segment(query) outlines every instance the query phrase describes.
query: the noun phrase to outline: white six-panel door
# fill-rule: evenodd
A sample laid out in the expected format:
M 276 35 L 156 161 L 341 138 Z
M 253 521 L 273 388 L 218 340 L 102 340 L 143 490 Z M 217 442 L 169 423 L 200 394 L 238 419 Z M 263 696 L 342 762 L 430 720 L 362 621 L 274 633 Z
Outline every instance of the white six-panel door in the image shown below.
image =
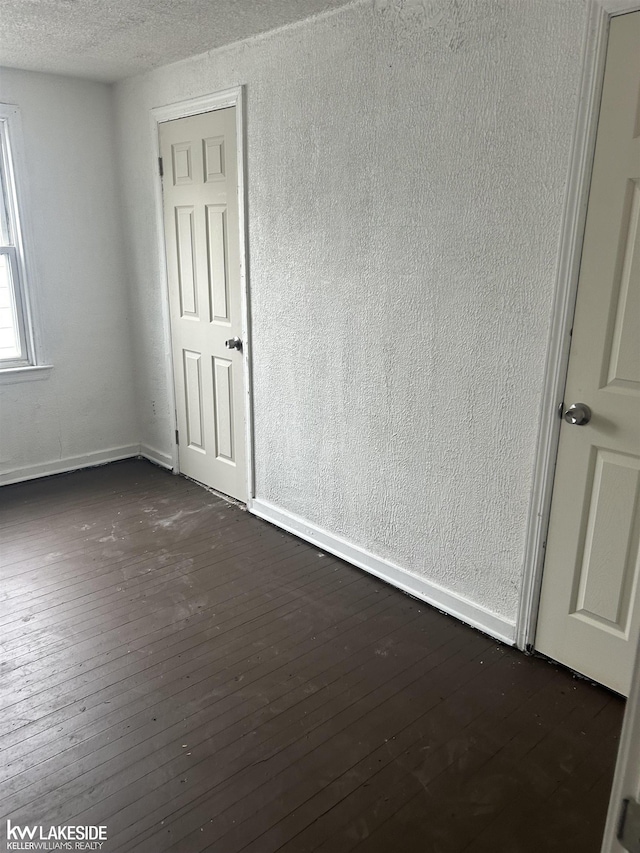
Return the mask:
M 591 421 L 583 425 L 562 423 L 535 647 L 551 657 L 627 695 L 640 627 L 640 218 L 640 12 L 612 19 L 588 210 L 564 406 L 585 403 L 592 411 Z
M 242 304 L 240 270 L 235 106 L 199 115 L 165 122 L 159 125 L 160 148 L 163 165 L 163 201 L 173 360 L 179 440 L 179 469 L 183 474 L 242 501 L 246 500 L 245 417 L 242 349 L 229 349 L 225 342 L 242 338 Z

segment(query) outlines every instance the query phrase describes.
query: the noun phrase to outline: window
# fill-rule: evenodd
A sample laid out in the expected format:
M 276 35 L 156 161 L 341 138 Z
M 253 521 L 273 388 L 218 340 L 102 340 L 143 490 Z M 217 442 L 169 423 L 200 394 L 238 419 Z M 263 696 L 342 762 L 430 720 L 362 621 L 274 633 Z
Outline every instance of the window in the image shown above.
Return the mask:
M 0 369 L 27 367 L 32 364 L 34 355 L 26 290 L 26 271 L 20 219 L 20 207 L 16 190 L 15 165 L 12 148 L 18 115 L 18 107 L 0 104 Z

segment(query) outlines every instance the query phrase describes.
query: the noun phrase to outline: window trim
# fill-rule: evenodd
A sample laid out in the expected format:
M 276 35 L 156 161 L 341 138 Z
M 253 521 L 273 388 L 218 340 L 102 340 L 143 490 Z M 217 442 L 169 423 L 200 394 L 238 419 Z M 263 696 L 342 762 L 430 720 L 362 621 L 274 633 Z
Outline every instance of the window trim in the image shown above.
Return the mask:
M 25 172 L 21 154 L 23 148 L 20 109 L 16 104 L 0 103 L 0 155 L 5 182 L 6 201 L 9 225 L 12 230 L 13 246 L 0 245 L 0 252 L 8 257 L 13 280 L 17 330 L 19 335 L 21 354 L 19 358 L 0 360 L 0 372 L 10 371 L 14 374 L 18 371 L 38 366 L 32 303 L 34 278 L 33 269 L 25 244 L 30 242 L 23 237 L 27 229 L 26 196 L 24 176 Z

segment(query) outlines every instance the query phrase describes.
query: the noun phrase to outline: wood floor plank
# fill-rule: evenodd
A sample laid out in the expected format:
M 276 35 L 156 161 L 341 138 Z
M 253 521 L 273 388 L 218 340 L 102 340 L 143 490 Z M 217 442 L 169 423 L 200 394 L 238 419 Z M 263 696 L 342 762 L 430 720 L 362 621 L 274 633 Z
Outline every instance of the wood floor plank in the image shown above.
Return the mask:
M 197 486 L 190 481 L 174 482 L 167 479 L 166 472 L 159 470 L 143 471 L 139 461 L 129 460 L 94 468 L 88 471 L 42 478 L 34 481 L 5 486 L 0 491 L 0 508 L 2 523 L 7 527 L 16 524 L 22 524 L 54 515 L 69 508 L 77 508 L 89 503 L 105 501 L 116 495 L 125 500 L 128 492 L 142 487 L 149 490 L 161 489 L 164 499 L 174 493 L 186 493 Z
M 214 564 L 224 562 L 224 567 L 212 583 L 219 588 L 224 582 L 241 584 L 242 555 L 255 547 L 255 543 L 242 537 L 233 548 L 211 549 L 196 557 L 187 558 L 180 556 L 174 561 L 165 561 L 158 567 L 145 566 L 142 570 L 126 571 L 125 578 L 116 579 L 117 587 L 112 584 L 88 591 L 84 590 L 79 597 L 77 590 L 64 592 L 56 602 L 33 610 L 33 619 L 27 620 L 16 618 L 2 627 L 7 643 L 15 640 L 22 647 L 26 638 L 47 632 L 51 625 L 63 619 L 68 627 L 71 623 L 77 630 L 83 621 L 95 624 L 94 620 L 106 615 L 115 616 L 114 604 L 119 603 L 120 607 L 131 609 L 131 592 L 137 592 L 139 599 L 151 603 L 152 599 L 163 595 L 170 580 L 172 589 L 179 590 L 179 581 L 188 586 L 199 581 L 198 574 L 203 575 L 202 586 L 206 585 L 206 577 L 211 576 Z M 233 561 L 235 566 L 226 565 Z
M 29 522 L 25 521 L 2 529 L 3 557 L 14 550 L 19 551 L 25 538 L 29 538 L 31 553 L 36 554 L 43 548 L 48 551 L 56 544 L 61 543 L 68 547 L 76 539 L 111 531 L 113 524 L 126 525 L 132 521 L 150 514 L 154 528 L 171 525 L 171 499 L 159 482 L 152 489 L 143 483 L 140 488 L 133 488 L 124 493 L 115 493 L 111 496 L 96 497 L 72 506 L 60 506 L 53 512 Z M 190 489 L 175 491 L 174 500 L 179 500 L 179 506 L 175 511 L 190 504 L 195 507 L 203 507 L 201 491 L 194 483 Z M 207 506 L 217 505 L 222 511 L 229 506 L 221 497 L 209 494 Z M 0 506 L 0 520 L 3 510 Z
M 127 540 L 127 554 L 133 549 L 143 550 L 154 541 L 156 547 L 168 542 L 192 537 L 198 526 L 211 521 L 211 513 L 206 511 L 217 505 L 211 502 L 201 506 L 196 495 L 192 504 L 197 509 L 190 509 L 190 503 L 181 503 L 179 509 L 173 504 L 174 513 L 158 520 L 157 525 L 150 520 L 138 517 L 141 527 L 130 531 L 118 518 L 119 512 L 109 513 L 109 522 L 103 526 L 104 535 L 89 535 L 85 532 L 80 532 L 63 541 L 54 539 L 51 543 L 37 541 L 33 549 L 15 546 L 11 549 L 18 554 L 12 558 L 9 548 L 9 564 L 3 568 L 9 582 L 14 577 L 48 573 L 52 565 L 62 565 L 75 556 L 81 557 L 123 555 L 121 543 Z M 219 518 L 227 518 L 229 513 L 219 510 Z
M 349 680 L 349 687 L 337 697 L 317 707 L 284 729 L 278 726 L 266 742 L 252 745 L 249 755 L 244 748 L 238 754 L 238 745 L 232 746 L 229 753 L 216 755 L 216 774 L 208 779 L 209 790 L 205 802 L 195 810 L 191 809 L 172 822 L 172 834 L 188 833 L 193 824 L 200 827 L 202 814 L 217 814 L 220 821 L 222 813 L 237 802 L 245 803 L 250 793 L 253 800 L 256 790 L 266 783 L 271 787 L 278 772 L 295 767 L 295 759 L 312 753 L 321 745 L 349 725 L 356 725 L 369 708 L 376 708 L 397 691 L 399 684 L 411 684 L 417 669 L 427 671 L 434 662 L 425 658 L 397 672 L 392 661 L 379 662 L 370 658 Z M 380 682 L 375 690 L 371 690 L 370 673 L 372 667 L 380 672 Z M 147 846 L 152 849 L 157 840 L 151 836 Z M 138 840 L 135 849 L 146 850 L 146 846 Z M 220 825 L 216 820 L 216 826 L 212 831 L 219 832 Z M 227 783 L 232 777 L 234 783 L 231 788 Z
M 87 559 L 86 555 L 75 560 L 66 560 L 65 569 L 47 567 L 44 579 L 32 574 L 16 583 L 16 590 L 25 590 L 13 592 L 10 583 L 5 589 L 5 594 L 12 597 L 5 608 L 5 621 L 9 621 L 28 607 L 32 607 L 37 614 L 60 603 L 91 594 L 92 598 L 104 591 L 112 592 L 120 584 L 153 571 L 154 578 L 167 568 L 173 568 L 178 562 L 183 569 L 186 561 L 204 557 L 214 551 L 224 550 L 232 545 L 242 545 L 246 542 L 255 544 L 258 538 L 266 549 L 269 544 L 264 531 L 248 528 L 243 523 L 217 524 L 215 528 L 189 540 L 187 551 L 177 543 L 151 550 L 144 548 L 137 552 L 129 547 L 115 560 L 112 555 L 101 559 Z
M 349 635 L 338 636 L 331 659 L 336 661 L 327 669 L 327 657 L 323 651 L 306 654 L 295 675 L 287 673 L 270 693 L 273 698 L 266 704 L 252 689 L 243 698 L 243 705 L 234 709 L 231 723 L 221 715 L 216 734 L 212 732 L 208 747 L 215 752 L 217 765 L 221 761 L 223 748 L 242 745 L 242 751 L 251 750 L 251 755 L 257 758 L 254 751 L 268 739 L 273 747 L 273 736 L 282 733 L 290 737 L 289 727 L 339 694 L 343 694 L 357 678 L 369 656 L 368 647 L 374 636 L 379 643 L 389 626 L 384 627 L 378 613 L 374 613 L 367 642 L 361 643 L 364 625 L 357 631 L 359 648 L 343 642 Z M 182 805 L 189 811 L 191 799 L 196 788 L 206 793 L 212 784 L 207 761 L 194 765 L 193 760 L 188 763 L 190 774 L 190 795 L 184 800 L 185 789 L 178 786 L 179 778 L 175 777 L 176 787 L 164 785 L 153 789 L 141 805 L 145 815 L 144 823 L 154 824 L 153 808 L 170 803 L 173 810 L 179 812 Z M 132 834 L 138 837 L 142 825 L 140 820 L 130 821 L 131 816 L 140 812 L 140 805 L 136 802 L 137 792 L 131 791 L 123 798 L 126 805 L 116 816 L 115 825 L 129 827 Z M 242 717 L 248 709 L 252 713 Z
M 194 650 L 182 646 L 165 648 L 162 654 L 149 661 L 147 667 L 115 672 L 115 680 L 96 681 L 94 694 L 83 691 L 82 707 L 74 720 L 65 707 L 65 715 L 56 714 L 53 720 L 46 720 L 44 726 L 16 732 L 12 745 L 5 747 L 5 761 L 9 764 L 18 759 L 23 763 L 26 756 L 35 751 L 39 760 L 47 756 L 43 744 L 47 739 L 47 731 L 54 725 L 59 733 L 64 734 L 66 727 L 74 731 L 74 742 L 78 743 L 82 731 L 88 727 L 95 734 L 96 721 L 112 713 L 104 714 L 104 704 L 117 704 L 119 714 L 127 708 L 127 698 L 137 699 L 135 685 L 141 675 L 148 681 L 155 678 L 162 682 L 163 696 L 168 699 L 175 687 L 178 693 L 186 680 L 190 691 L 198 695 L 198 682 L 203 678 L 211 679 L 218 673 L 225 673 L 232 665 L 243 677 L 234 679 L 250 684 L 249 673 L 259 665 L 263 672 L 272 657 L 277 657 L 276 665 L 281 666 L 286 650 L 300 651 L 309 634 L 309 625 L 294 627 L 279 610 L 277 619 L 263 622 L 264 627 L 254 626 L 250 636 L 243 636 L 244 631 L 223 633 L 211 632 L 208 640 L 203 642 Z M 350 621 L 349 602 L 344 600 L 347 589 L 329 592 L 333 614 L 326 626 L 317 621 L 314 626 L 314 639 L 307 644 L 315 650 L 339 628 Z M 365 624 L 368 618 L 378 617 L 378 623 L 383 624 L 382 613 L 385 606 L 385 596 L 378 597 L 372 591 L 366 600 L 360 599 L 359 619 L 357 624 Z M 59 748 L 51 753 L 58 756 L 61 752 Z M 189 698 L 183 695 L 182 702 Z
M 199 732 L 204 735 L 210 734 L 212 721 L 222 712 L 228 709 L 231 700 L 235 721 L 236 707 L 246 698 L 249 685 L 256 685 L 263 689 L 268 685 L 273 695 L 278 695 L 271 682 L 283 666 L 282 660 L 286 655 L 287 645 L 274 635 L 269 636 L 271 657 L 264 649 L 240 661 L 231 659 L 232 669 L 225 661 L 216 672 L 206 671 L 210 700 L 203 709 L 203 702 L 191 700 L 193 696 L 199 697 L 201 690 L 196 679 L 199 671 L 195 671 L 195 677 L 186 676 L 186 680 L 195 682 L 185 687 L 183 676 L 173 681 L 168 680 L 163 691 L 168 697 L 174 695 L 180 701 L 167 702 L 160 712 L 155 705 L 136 715 L 126 716 L 126 741 L 121 739 L 113 749 L 113 731 L 107 730 L 106 749 L 101 752 L 97 744 L 93 726 L 87 730 L 89 743 L 82 739 L 82 730 L 76 730 L 72 755 L 67 759 L 61 750 L 54 755 L 59 794 L 66 776 L 73 781 L 84 772 L 78 761 L 81 753 L 88 754 L 89 760 L 85 763 L 89 772 L 100 765 L 99 778 L 110 776 L 102 762 L 110 760 L 112 753 L 118 758 L 113 767 L 120 770 L 124 763 L 121 755 L 126 753 L 126 762 L 131 763 L 137 760 L 135 750 L 140 757 L 150 751 L 156 753 L 164 739 L 170 737 L 171 723 L 182 731 L 184 722 L 188 719 L 192 740 Z M 36 786 L 41 779 L 37 769 L 45 753 L 39 749 L 30 753 L 34 756 L 33 773 L 24 772 L 13 777 L 11 788 L 19 790 L 19 796 L 14 803 L 3 802 L 2 808 L 17 808 L 38 792 L 20 786 L 33 779 Z M 154 732 L 137 732 L 137 723 L 145 726 L 152 714 L 161 721 Z M 302 634 L 298 638 L 297 649 L 305 649 Z M 225 698 L 224 703 L 215 703 L 221 690 Z M 70 770 L 68 774 L 62 773 L 65 766 Z M 176 694 L 172 692 L 174 684 L 178 689 Z M 201 732 L 197 727 L 199 720 L 202 724 Z M 287 685 L 291 689 L 290 678 Z
M 245 557 L 245 542 L 232 552 L 221 554 L 219 561 L 217 550 L 211 557 L 203 559 L 198 563 L 209 567 L 213 572 L 222 559 L 230 569 L 234 569 L 238 575 L 244 571 Z M 11 670 L 23 666 L 30 661 L 41 658 L 42 643 L 33 642 L 21 648 L 21 654 L 16 653 L 11 660 L 4 665 L 2 669 L 3 675 Z M 269 571 L 285 571 L 288 564 L 279 556 L 269 560 Z M 50 642 L 45 644 L 47 656 L 53 655 L 56 650 Z M 114 579 L 115 589 L 119 592 L 123 581 L 120 575 Z M 180 575 L 184 574 L 184 565 L 182 562 L 177 568 Z M 61 636 L 57 645 L 66 648 L 65 640 Z M 304 559 L 310 563 L 317 562 L 314 558 L 310 558 L 304 553 Z M 75 640 L 76 648 L 81 642 L 76 635 Z M 189 569 L 193 564 L 189 557 Z M 154 576 L 163 573 L 161 572 L 154 572 Z M 135 608 L 131 610 L 135 615 Z M 88 594 L 84 589 L 83 594 Z M 256 561 L 252 560 L 251 565 Z
M 79 658 L 74 656 L 73 660 L 63 660 L 58 668 L 59 655 L 54 656 L 55 660 L 47 659 L 48 667 L 22 667 L 17 674 L 15 690 L 8 695 L 10 702 L 21 701 L 26 691 L 31 698 L 40 697 L 43 691 L 80 677 L 75 687 L 81 687 L 103 678 L 107 674 L 125 667 L 136 667 L 139 661 L 146 661 L 148 666 L 162 659 L 185 652 L 202 644 L 203 624 L 211 615 L 208 608 L 196 608 L 194 617 L 178 621 L 171 621 L 157 630 L 123 643 L 115 636 L 110 646 L 101 645 L 98 653 L 91 656 L 91 648 Z M 247 601 L 243 596 L 236 596 L 216 609 L 219 629 L 221 620 L 231 603 L 237 605 L 240 597 Z M 284 555 L 280 551 L 273 559 Z M 11 683 L 7 677 L 7 687 Z
M 620 698 L 552 664 L 510 649 L 252 516 L 194 484 L 138 459 L 0 489 L 0 642 L 0 823 L 107 824 L 109 836 L 102 853 L 396 853 L 548 853 L 573 849 L 596 853 L 604 823 L 624 704 Z
M 412 682 L 402 684 L 401 690 L 361 716 L 356 722 L 334 734 L 329 741 L 331 748 L 326 748 L 325 744 L 305 754 L 251 793 L 254 811 L 250 818 L 242 820 L 239 816 L 244 810 L 244 803 L 240 801 L 216 816 L 215 820 L 201 834 L 198 827 L 172 850 L 184 845 L 195 852 L 203 849 L 200 840 L 204 836 L 209 843 L 215 839 L 215 848 L 233 851 L 243 849 L 285 818 L 293 807 L 297 813 L 311 800 L 315 800 L 314 809 L 318 804 L 318 796 L 332 780 L 354 770 L 360 763 L 368 758 L 382 740 L 393 741 L 407 725 L 413 722 L 425 705 L 435 701 L 433 691 L 425 682 L 424 675 L 430 669 L 421 667 L 411 675 L 419 675 Z M 445 658 L 450 672 L 456 672 L 460 656 Z M 468 666 L 469 658 L 467 649 L 462 657 L 463 666 Z M 363 706 L 359 704 L 357 711 L 363 710 Z
M 223 566 L 215 576 L 219 584 L 230 578 L 241 583 L 241 575 L 250 570 L 250 566 L 227 566 L 229 559 L 239 557 L 255 548 L 256 538 L 244 535 L 239 537 L 233 535 L 234 531 L 230 531 L 223 547 L 209 548 L 203 552 L 187 558 L 179 553 L 171 560 L 163 560 L 157 564 L 152 561 L 144 561 L 133 569 L 128 563 L 126 573 L 105 581 L 101 587 L 95 586 L 72 590 L 68 587 L 58 594 L 50 593 L 37 605 L 31 602 L 7 617 L 1 626 L 3 634 L 7 639 L 17 635 L 24 638 L 30 634 L 41 631 L 56 621 L 98 615 L 115 603 L 150 598 L 163 590 L 167 583 L 182 579 L 187 583 L 198 581 L 197 574 L 210 574 L 214 565 L 222 562 Z M 284 542 L 268 550 L 275 561 L 285 548 L 291 553 L 297 550 L 294 543 Z M 20 612 L 28 614 L 28 619 L 19 616 Z
M 353 773 L 337 781 L 335 795 L 328 786 L 322 805 L 337 802 L 328 809 L 319 807 L 313 821 L 305 827 L 299 808 L 271 833 L 280 839 L 281 846 L 273 847 L 289 853 L 311 853 L 327 841 L 327 850 L 349 849 L 360 838 L 359 831 L 370 831 L 426 785 L 466 750 L 470 750 L 480 742 L 484 721 L 495 722 L 495 707 L 476 709 L 473 719 L 465 723 L 455 711 L 461 706 L 465 707 L 468 693 L 485 674 L 478 672 L 475 679 L 456 680 L 447 689 L 447 697 L 425 713 L 415 724 L 402 731 L 401 736 L 384 743 L 355 777 Z M 536 708 L 548 703 L 548 696 L 540 694 L 547 691 L 554 672 L 538 669 L 526 676 L 523 695 L 515 699 L 519 713 L 526 713 L 525 702 Z M 270 837 L 261 837 L 255 844 L 247 847 L 247 851 L 271 850 Z M 290 839 L 284 835 L 289 822 L 299 833 Z M 359 816 L 358 828 L 354 827 L 351 816 L 356 812 Z M 500 673 L 502 667 L 493 669 Z
M 146 595 L 142 595 L 141 602 L 144 606 L 137 610 L 133 607 L 131 597 L 117 605 L 84 609 L 80 607 L 73 619 L 73 613 L 66 613 L 64 620 L 65 632 L 73 632 L 77 644 L 95 635 L 131 623 L 133 614 L 139 620 L 146 611 L 157 612 L 162 607 L 176 607 L 175 619 L 181 604 L 188 602 L 192 596 L 193 584 L 200 581 L 198 603 L 189 609 L 195 612 L 199 609 L 212 607 L 235 596 L 254 592 L 241 583 L 241 566 L 244 548 L 240 548 L 230 555 L 226 554 L 222 559 L 230 565 L 235 563 L 237 569 L 235 577 L 212 577 L 214 566 L 221 561 L 218 556 L 200 561 L 197 567 L 202 578 L 198 578 L 192 563 L 168 580 L 163 577 L 157 590 L 151 581 L 145 588 Z M 53 626 L 59 625 L 58 613 L 40 618 L 37 626 L 22 635 L 10 628 L 4 646 L 8 654 L 15 653 L 16 662 L 20 661 L 26 638 L 29 658 L 40 650 L 49 648 L 48 640 Z M 299 553 L 274 555 L 271 564 L 279 563 L 280 568 L 286 569 L 294 559 L 297 565 L 302 558 L 306 565 L 323 570 L 312 555 Z M 117 591 L 122 591 L 119 585 Z
M 84 691 L 81 699 L 73 701 L 63 695 L 62 705 L 58 706 L 47 701 L 29 710 L 32 718 L 27 724 L 23 724 L 18 709 L 15 723 L 13 717 L 3 721 L 5 728 L 3 738 L 6 744 L 17 743 L 63 720 L 67 722 L 79 712 L 101 707 L 117 698 L 122 702 L 122 696 L 130 694 L 136 695 L 137 681 L 135 677 L 124 681 L 117 679 L 113 685 L 100 685 L 88 694 Z M 299 609 L 297 597 L 290 592 L 282 595 L 288 599 L 283 605 L 273 601 L 263 601 L 255 611 L 248 610 L 226 622 L 222 619 L 207 628 L 208 636 L 215 636 L 218 641 L 215 646 L 222 651 L 222 638 L 228 632 L 239 628 L 241 636 L 245 634 L 248 621 L 252 623 L 252 630 L 265 624 L 277 626 L 280 620 L 286 620 L 289 614 L 296 615 Z M 201 674 L 200 670 L 208 667 L 212 659 L 207 657 L 206 648 L 202 653 L 205 663 L 200 667 L 199 655 L 191 656 L 188 661 L 172 662 L 179 679 L 189 678 L 193 680 Z M 148 675 L 147 683 L 150 688 L 154 688 L 159 680 L 166 684 L 164 671 L 158 676 L 153 669 Z M 186 622 L 197 616 L 206 619 L 209 614 L 203 610 L 190 615 L 181 615 L 180 621 Z M 309 630 L 308 623 L 302 620 L 305 632 Z M 154 624 L 162 614 L 155 613 Z M 168 608 L 165 612 L 169 618 L 172 612 Z M 148 621 L 146 617 L 141 620 L 143 624 Z

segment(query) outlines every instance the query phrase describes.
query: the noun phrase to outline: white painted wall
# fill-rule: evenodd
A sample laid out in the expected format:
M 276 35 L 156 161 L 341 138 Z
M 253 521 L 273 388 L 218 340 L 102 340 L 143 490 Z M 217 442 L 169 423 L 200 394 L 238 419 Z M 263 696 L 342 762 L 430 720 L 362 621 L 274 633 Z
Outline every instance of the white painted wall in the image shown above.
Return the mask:
M 4 69 L 0 73 L 0 101 L 18 104 L 21 110 L 26 174 L 25 198 L 29 230 L 27 235 L 29 256 L 34 270 L 32 288 L 40 355 L 54 366 L 45 379 L 7 384 L 2 376 L 0 387 L 0 483 L 128 454 L 139 444 L 130 341 L 131 333 L 115 171 L 113 100 L 109 86 L 56 76 Z
M 410 573 L 408 577 L 444 590 L 512 632 L 517 610 L 537 426 L 566 182 L 580 75 L 586 4 L 581 0 L 376 0 L 119 83 L 116 91 L 136 329 L 136 360 L 143 372 L 139 388 L 143 442 L 171 453 L 171 401 L 168 395 L 161 307 L 163 296 L 153 205 L 154 168 L 149 109 L 244 83 L 247 95 L 249 241 L 254 364 L 256 496 Z

